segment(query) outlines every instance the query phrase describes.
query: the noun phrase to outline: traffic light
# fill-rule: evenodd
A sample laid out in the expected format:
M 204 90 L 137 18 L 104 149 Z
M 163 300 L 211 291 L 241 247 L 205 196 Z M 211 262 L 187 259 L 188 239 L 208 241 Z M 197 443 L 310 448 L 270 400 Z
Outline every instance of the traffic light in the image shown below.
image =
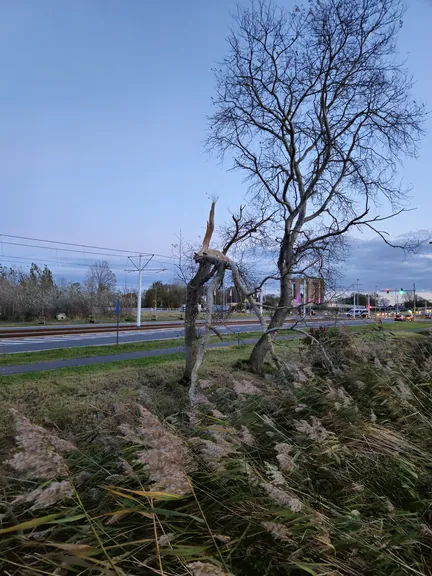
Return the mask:
M 386 288 L 386 293 L 389 294 L 390 290 L 389 288 Z
M 401 294 L 405 293 L 404 292 L 403 288 L 401 288 L 399 292 Z

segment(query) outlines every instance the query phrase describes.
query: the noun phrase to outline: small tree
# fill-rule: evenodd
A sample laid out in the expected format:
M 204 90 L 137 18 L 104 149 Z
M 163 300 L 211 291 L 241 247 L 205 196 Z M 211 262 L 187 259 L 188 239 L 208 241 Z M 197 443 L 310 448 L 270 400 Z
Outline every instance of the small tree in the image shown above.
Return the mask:
M 107 261 L 98 261 L 89 267 L 86 276 L 85 284 L 90 302 L 90 309 L 93 314 L 94 305 L 103 308 L 112 303 L 114 298 L 113 293 L 116 287 L 116 278 L 115 274 L 110 268 Z
M 194 261 L 197 265 L 196 271 L 187 284 L 185 320 L 185 348 L 186 354 L 185 379 L 191 382 L 190 396 L 193 397 L 199 369 L 206 349 L 208 332 L 212 329 L 213 303 L 214 293 L 222 284 L 226 271 L 230 270 L 236 289 L 241 298 L 247 300 L 256 313 L 260 317 L 258 309 L 254 304 L 252 293 L 247 287 L 244 274 L 236 261 L 228 257 L 228 251 L 235 251 L 235 247 L 248 242 L 253 242 L 255 238 L 260 236 L 265 226 L 271 219 L 273 214 L 268 214 L 266 205 L 257 208 L 252 216 L 245 211 L 244 207 L 240 207 L 238 214 L 232 215 L 232 225 L 225 228 L 222 235 L 223 249 L 219 250 L 210 247 L 214 229 L 215 200 L 211 207 L 205 235 L 200 250 L 194 254 Z M 199 300 L 206 285 L 206 313 L 205 332 L 200 345 L 196 324 L 199 308 Z M 261 317 L 263 332 L 265 327 Z
M 412 80 L 396 58 L 396 42 L 403 15 L 402 0 L 310 0 L 308 8 L 295 7 L 292 12 L 276 8 L 265 1 L 254 3 L 251 8 L 239 8 L 229 40 L 229 53 L 216 72 L 217 89 L 207 147 L 234 158 L 234 167 L 242 171 L 249 180 L 251 198 L 260 197 L 273 205 L 279 217 L 274 220 L 273 236 L 277 238 L 277 266 L 280 285 L 280 298 L 269 327 L 274 332 L 283 324 L 292 300 L 292 275 L 301 271 L 312 274 L 320 268 L 341 237 L 352 228 L 367 227 L 386 239 L 379 227 L 383 220 L 401 212 L 406 193 L 395 180 L 398 162 L 404 156 L 416 156 L 418 139 L 421 135 L 425 111 L 411 96 Z M 251 353 L 251 367 L 260 372 L 271 343 L 264 335 Z M 384 201 L 391 206 L 391 214 L 380 217 L 372 211 Z

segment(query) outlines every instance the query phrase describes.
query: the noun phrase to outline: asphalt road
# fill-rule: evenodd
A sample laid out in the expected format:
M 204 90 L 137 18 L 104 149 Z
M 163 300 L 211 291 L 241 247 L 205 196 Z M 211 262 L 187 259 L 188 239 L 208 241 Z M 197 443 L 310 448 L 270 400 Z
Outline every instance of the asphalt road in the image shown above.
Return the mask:
M 184 352 L 184 346 L 169 348 L 163 348 L 155 350 L 150 350 L 93 357 L 85 358 L 79 358 L 62 360 L 46 361 L 21 365 L 17 365 L 2 367 L 0 365 L 0 376 L 6 376 L 10 375 L 59 369 L 71 367 L 84 366 L 143 358 L 148 357 L 154 357 Z M 217 348 L 233 346 L 237 342 L 218 342 L 209 344 L 209 348 Z M 293 335 L 281 337 L 280 340 L 294 339 L 302 336 L 298 333 L 291 334 Z M 247 338 L 243 340 L 243 344 L 253 344 L 258 340 Z
M 63 348 L 93 346 L 111 345 L 116 343 L 116 334 L 114 331 L 108 333 L 75 335 L 28 337 L 8 339 L 0 339 L 0 354 L 9 353 L 28 352 Z M 144 332 L 140 331 L 134 332 L 120 333 L 119 340 L 120 344 L 161 340 L 161 349 L 163 346 L 163 340 L 183 337 L 183 328 L 178 328 L 149 330 Z M 246 325 L 231 326 L 228 328 L 217 328 L 222 334 L 237 333 L 243 334 L 252 331 L 260 331 L 260 326 L 256 321 Z M 316 327 L 324 325 L 333 325 L 335 320 L 318 320 L 315 322 L 308 322 L 306 327 Z M 357 325 L 370 322 L 372 321 L 352 320 L 345 320 L 338 322 L 347 325 Z M 286 329 L 292 326 L 292 322 L 285 324 Z M 304 324 L 298 326 L 305 326 Z
M 83 366 L 129 360 L 148 357 L 153 357 L 185 352 L 181 340 L 179 340 L 179 346 L 171 348 L 163 348 L 163 340 L 161 340 L 161 348 L 154 350 L 149 350 L 125 353 L 113 354 L 105 356 L 48 361 L 19 365 L 0 367 L 0 376 L 59 369 L 70 367 Z M 256 342 L 258 338 L 248 338 L 246 332 L 250 327 L 241 326 L 239 327 L 244 334 L 242 338 L 241 342 L 245 344 L 252 344 Z M 228 347 L 237 343 L 236 342 L 217 342 L 209 345 L 210 348 Z M 279 337 L 279 341 L 302 337 L 302 334 L 293 331 L 291 334 Z M 349 320 L 341 322 L 346 325 L 355 325 L 367 323 L 363 321 L 358 321 Z M 322 321 L 307 325 L 313 327 L 325 324 L 333 324 L 333 322 L 324 322 Z M 143 333 L 138 334 L 142 339 Z M 419 325 L 418 330 L 423 329 Z M 83 340 L 89 340 L 86 336 Z M 111 342 L 103 342 L 108 345 Z M 88 344 L 76 344 L 84 346 Z M 98 339 L 103 338 L 98 335 Z M 104 341 L 108 337 L 103 337 Z M 56 344 L 51 342 L 49 344 Z
M 53 329 L 84 328 L 90 328 L 111 327 L 115 330 L 116 325 L 115 321 L 110 323 L 76 324 L 59 324 L 37 325 L 13 326 L 0 326 L 1 332 L 10 331 L 22 331 L 24 336 L 25 331 L 41 330 L 45 330 L 48 332 Z M 180 326 L 184 325 L 184 320 L 165 320 L 161 319 L 156 321 L 142 321 L 140 326 L 148 326 L 157 327 L 158 324 L 176 324 Z M 242 322 L 256 322 L 256 318 L 252 315 L 245 315 L 241 319 Z M 135 322 L 120 322 L 119 327 L 131 327 L 135 326 Z M 199 320 L 199 322 L 203 322 L 203 320 Z

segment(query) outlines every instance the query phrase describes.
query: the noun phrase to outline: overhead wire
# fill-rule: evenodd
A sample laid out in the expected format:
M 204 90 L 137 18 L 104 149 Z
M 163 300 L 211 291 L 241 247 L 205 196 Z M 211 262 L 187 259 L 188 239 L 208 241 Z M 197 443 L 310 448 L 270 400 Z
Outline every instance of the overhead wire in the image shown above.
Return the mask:
M 158 257 L 170 259 L 175 259 L 175 257 L 156 253 L 137 250 L 136 251 L 112 248 L 108 247 L 102 247 L 83 244 L 58 241 L 13 235 L 0 233 L 0 238 L 3 243 L 3 238 L 9 238 L 21 240 L 66 246 L 70 246 L 80 248 L 80 253 L 82 249 L 101 250 L 112 252 L 116 252 L 124 254 L 139 255 L 139 254 L 146 255 L 153 255 Z M 49 249 L 51 247 L 16 243 L 8 243 L 15 245 L 28 247 L 43 248 Z M 56 248 L 59 250 L 75 252 L 79 250 L 71 250 Z M 107 255 L 100 252 L 92 254 Z M 92 253 L 87 251 L 87 254 Z
M 58 267 L 65 268 L 71 267 L 78 268 L 87 268 L 92 264 L 89 262 L 71 262 L 63 260 L 56 260 L 44 259 L 42 260 L 38 257 L 29 257 L 8 255 L 3 254 L 1 257 L 2 260 L 7 262 L 13 260 L 25 261 L 43 265 L 48 264 L 54 264 Z M 124 269 L 122 265 L 117 263 L 109 266 L 114 270 L 123 271 Z

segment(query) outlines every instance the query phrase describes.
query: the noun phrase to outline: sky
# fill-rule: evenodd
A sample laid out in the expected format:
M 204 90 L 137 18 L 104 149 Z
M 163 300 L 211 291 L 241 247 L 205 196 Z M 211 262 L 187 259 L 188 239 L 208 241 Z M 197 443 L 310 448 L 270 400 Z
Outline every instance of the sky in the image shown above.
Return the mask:
M 0 107 L 2 114 L 0 145 L 1 234 L 15 235 L 159 254 L 170 255 L 180 229 L 184 237 L 193 241 L 204 232 L 210 197 L 218 196 L 217 221 L 222 224 L 243 200 L 247 188 L 239 173 L 234 173 L 202 150 L 214 87 L 213 68 L 227 52 L 226 36 L 238 0 L 165 0 L 157 3 L 149 0 L 37 0 L 2 0 L 0 4 Z M 352 253 L 344 269 L 344 284 L 349 285 L 361 275 L 365 288 L 396 281 L 396 274 L 414 274 L 422 289 L 432 291 L 432 246 L 425 247 L 408 269 L 404 253 L 391 251 L 368 236 L 357 236 L 352 243 Z M 432 0 L 410 0 L 398 49 L 416 80 L 414 95 L 432 110 L 432 77 L 429 58 L 432 53 Z M 432 120 L 430 116 L 419 159 L 406 161 L 400 172 L 405 184 L 412 186 L 412 211 L 385 226 L 393 238 L 432 229 L 429 167 L 432 156 Z M 57 276 L 78 276 L 82 267 L 61 269 L 59 253 L 1 244 L 0 263 L 20 262 L 24 268 L 32 258 L 42 262 L 48 253 Z M 122 273 L 127 264 L 125 256 L 113 260 L 120 281 L 134 283 L 133 275 Z M 168 280 L 173 276 L 172 260 L 168 272 L 157 272 L 159 279 Z M 160 259 L 155 268 L 171 260 Z M 146 283 L 157 277 L 148 273 Z M 287 7 L 295 2 L 284 0 Z

